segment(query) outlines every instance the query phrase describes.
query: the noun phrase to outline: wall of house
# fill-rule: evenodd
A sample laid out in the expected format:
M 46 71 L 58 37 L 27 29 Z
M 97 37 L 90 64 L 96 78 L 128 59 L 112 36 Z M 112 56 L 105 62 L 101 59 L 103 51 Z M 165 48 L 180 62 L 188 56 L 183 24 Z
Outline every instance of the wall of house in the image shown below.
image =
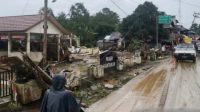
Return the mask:
M 27 52 L 30 57 L 35 61 L 39 62 L 42 58 L 43 57 L 42 52 L 32 52 L 30 51 L 30 33 L 42 33 L 44 32 L 43 25 L 44 24 L 42 21 L 41 23 L 32 28 L 25 33 L 28 33 L 28 35 L 29 33 L 28 38 L 27 46 L 29 46 L 29 48 L 26 49 L 28 49 Z M 49 20 L 48 23 L 48 28 L 47 33 L 50 34 L 57 34 L 59 35 L 59 39 L 62 34 L 62 32 L 56 27 L 54 26 L 56 25 L 52 24 Z
M 19 57 L 17 58 L 23 59 L 22 54 L 19 52 L 10 52 L 8 56 L 9 57 Z M 24 53 L 25 53 L 25 52 L 24 51 Z
M 43 22 L 41 22 L 41 23 L 28 30 L 27 32 L 24 32 L 28 34 L 27 39 L 27 48 L 26 52 L 30 57 L 33 61 L 39 62 L 42 58 L 43 56 L 42 57 L 42 52 L 31 52 L 30 49 L 30 33 L 42 33 L 44 32 L 43 27 Z M 59 39 L 62 34 L 62 32 L 49 21 L 48 22 L 48 31 L 47 29 L 48 34 L 55 34 L 59 35 Z M 22 59 L 22 54 L 18 52 L 11 52 L 11 50 L 7 50 L 9 51 L 8 54 L 9 57 L 16 56 Z M 8 49 L 10 49 L 11 45 L 9 42 L 8 47 L 9 45 Z M 58 48 L 57 50 L 59 50 Z
M 42 52 L 30 52 L 28 55 L 32 60 L 36 62 L 40 62 L 43 57 L 42 54 Z
M 62 33 L 58 28 L 53 25 L 55 24 L 52 24 L 49 20 L 48 22 L 48 31 L 47 29 L 48 34 L 57 34 L 62 35 Z M 42 21 L 41 23 L 30 29 L 25 33 L 43 33 L 44 32 L 43 25 L 44 24 Z
M 0 51 L 0 57 L 3 56 L 7 56 L 8 54 L 8 52 L 6 51 Z

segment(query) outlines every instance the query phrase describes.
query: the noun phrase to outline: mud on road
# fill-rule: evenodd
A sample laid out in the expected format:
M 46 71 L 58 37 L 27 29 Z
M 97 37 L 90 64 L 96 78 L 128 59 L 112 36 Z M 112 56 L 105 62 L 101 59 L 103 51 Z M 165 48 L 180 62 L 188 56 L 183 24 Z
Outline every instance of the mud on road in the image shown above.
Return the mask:
M 106 97 L 90 106 L 87 110 L 87 112 L 191 112 L 200 111 L 200 58 L 195 64 L 191 62 L 183 62 L 175 63 L 172 58 L 164 61 L 158 66 L 135 78 L 125 85 L 120 89 L 112 93 Z

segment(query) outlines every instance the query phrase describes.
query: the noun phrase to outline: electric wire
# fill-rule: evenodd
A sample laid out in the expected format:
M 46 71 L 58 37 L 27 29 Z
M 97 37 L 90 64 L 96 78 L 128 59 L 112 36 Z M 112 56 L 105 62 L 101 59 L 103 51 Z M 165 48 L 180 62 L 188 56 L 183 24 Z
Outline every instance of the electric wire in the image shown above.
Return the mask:
M 27 8 L 30 1 L 31 0 L 27 0 L 24 6 L 22 12 L 22 16 L 25 12 L 25 11 Z
M 119 9 L 127 16 L 128 14 L 116 3 L 112 0 L 109 0 Z

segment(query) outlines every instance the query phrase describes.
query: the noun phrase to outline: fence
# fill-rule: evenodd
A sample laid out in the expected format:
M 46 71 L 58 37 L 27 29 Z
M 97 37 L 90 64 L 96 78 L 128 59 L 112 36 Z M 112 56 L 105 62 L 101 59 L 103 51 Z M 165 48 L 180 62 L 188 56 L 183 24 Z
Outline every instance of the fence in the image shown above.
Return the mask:
M 11 83 L 10 82 L 13 78 L 13 72 L 10 70 L 3 70 L 5 71 L 0 71 L 0 98 L 8 96 L 12 94 L 11 87 Z

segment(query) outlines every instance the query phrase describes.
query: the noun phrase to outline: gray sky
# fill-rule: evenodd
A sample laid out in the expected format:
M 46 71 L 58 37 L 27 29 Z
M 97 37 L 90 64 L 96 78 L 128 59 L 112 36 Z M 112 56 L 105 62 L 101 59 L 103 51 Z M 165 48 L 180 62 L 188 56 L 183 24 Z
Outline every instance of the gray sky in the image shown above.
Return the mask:
M 53 10 L 55 14 L 56 14 L 62 11 L 66 13 L 68 13 L 69 10 L 72 4 L 79 2 L 83 3 L 88 10 L 89 10 L 90 14 L 94 14 L 102 9 L 102 8 L 107 7 L 116 12 L 120 15 L 120 18 L 123 18 L 127 16 L 119 9 L 109 0 L 57 0 L 57 2 L 51 4 L 51 0 L 49 0 L 49 5 Z M 37 14 L 39 9 L 43 6 L 43 1 L 45 0 L 0 0 L 0 16 L 7 16 L 20 15 L 24 15 Z M 138 5 L 144 3 L 144 1 L 151 1 L 158 7 L 160 11 L 164 11 L 168 14 L 172 15 L 176 15 L 179 20 L 179 15 L 178 11 L 179 7 L 179 0 L 112 0 L 115 1 L 127 14 L 131 14 L 135 9 Z M 193 13 L 196 12 L 200 12 L 200 0 L 182 0 L 181 11 L 181 24 L 188 28 L 191 26 L 193 18 Z M 200 23 L 200 19 L 195 22 Z

